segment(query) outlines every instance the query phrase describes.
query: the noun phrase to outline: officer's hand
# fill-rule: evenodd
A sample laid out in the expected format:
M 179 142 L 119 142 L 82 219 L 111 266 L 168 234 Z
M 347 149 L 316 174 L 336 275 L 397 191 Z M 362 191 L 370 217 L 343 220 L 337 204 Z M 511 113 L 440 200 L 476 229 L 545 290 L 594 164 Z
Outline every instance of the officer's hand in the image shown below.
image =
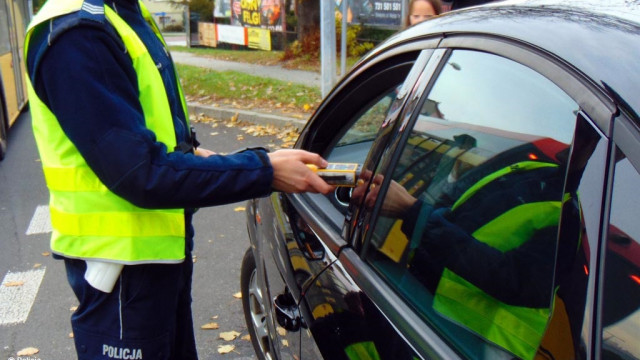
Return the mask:
M 200 147 L 195 149 L 194 154 L 198 156 L 204 157 L 208 157 L 216 154 L 215 152 L 210 150 L 201 148 Z
M 315 165 L 319 168 L 325 168 L 329 163 L 317 154 L 302 150 L 288 149 L 276 151 L 268 154 L 273 170 L 273 179 L 272 188 L 277 191 L 292 193 L 309 192 L 326 194 L 332 191 L 335 187 L 328 184 L 319 176 L 306 166 L 306 164 L 311 164 Z

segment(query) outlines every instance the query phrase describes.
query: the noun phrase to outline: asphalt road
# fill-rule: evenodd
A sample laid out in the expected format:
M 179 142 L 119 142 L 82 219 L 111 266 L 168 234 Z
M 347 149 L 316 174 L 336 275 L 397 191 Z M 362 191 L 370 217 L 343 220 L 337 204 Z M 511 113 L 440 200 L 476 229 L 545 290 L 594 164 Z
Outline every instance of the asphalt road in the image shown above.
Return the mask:
M 73 308 L 77 302 L 66 281 L 63 265 L 48 254 L 50 231 L 46 208 L 48 197 L 32 132 L 30 118 L 27 111 L 10 130 L 7 158 L 0 163 L 0 274 L 3 278 L 0 288 L 0 360 L 16 358 L 17 352 L 28 347 L 38 348 L 39 352 L 28 358 L 45 360 L 74 359 L 75 355 L 69 320 Z M 245 250 L 249 244 L 246 234 L 244 202 L 215 207 L 199 209 L 194 221 L 196 231 L 195 264 L 193 287 L 193 305 L 194 323 L 200 359 L 255 359 L 250 341 L 240 339 L 247 334 L 240 299 L 233 297 L 239 290 L 240 263 Z M 264 146 L 271 142 L 279 146 L 275 137 L 251 137 L 236 127 L 227 127 L 221 124 L 214 128 L 211 123 L 194 123 L 203 147 L 222 153 L 250 146 Z M 220 332 L 237 331 L 241 335 L 231 342 L 219 338 Z M 235 345 L 235 350 L 227 354 L 218 354 L 219 345 Z M 219 323 L 219 330 L 202 330 L 201 326 L 213 322 Z

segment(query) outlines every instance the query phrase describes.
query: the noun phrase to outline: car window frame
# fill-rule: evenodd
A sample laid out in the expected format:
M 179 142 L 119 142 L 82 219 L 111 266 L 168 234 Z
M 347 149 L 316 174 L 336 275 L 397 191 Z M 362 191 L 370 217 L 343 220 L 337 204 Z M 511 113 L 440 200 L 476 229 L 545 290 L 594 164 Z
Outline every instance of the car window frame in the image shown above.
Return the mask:
M 344 99 L 360 89 L 374 78 L 369 78 L 351 86 L 345 85 L 348 80 L 367 71 L 373 71 L 375 76 L 384 76 L 384 73 L 377 72 L 376 68 L 387 61 L 395 61 L 403 66 L 409 63 L 406 59 L 416 52 L 433 51 L 429 46 L 433 47 L 437 45 L 437 40 L 432 39 L 418 43 L 428 47 L 419 51 L 415 44 L 404 47 L 404 51 L 400 51 L 403 47 L 394 49 L 380 60 L 374 63 L 362 65 L 352 73 L 335 88 L 302 131 L 301 136 L 295 147 L 324 154 L 344 134 L 344 130 L 328 138 L 331 141 L 319 141 L 325 145 L 325 149 L 318 149 L 313 147 L 317 138 L 315 129 L 328 126 L 327 122 L 332 119 L 332 115 L 341 109 L 352 105 Z M 326 196 L 319 194 L 304 193 L 285 195 L 302 218 L 318 236 L 321 240 L 336 256 L 342 247 L 350 245 L 350 233 L 346 226 L 352 217 L 346 216 L 333 206 L 330 200 Z M 350 115 L 350 119 L 356 119 L 363 113 L 363 109 L 358 109 Z M 385 147 L 387 143 L 381 143 L 376 140 L 369 153 L 373 150 L 373 146 Z M 327 110 L 322 114 L 323 118 L 316 119 L 315 116 L 323 110 Z M 412 67 L 420 55 L 416 55 L 411 62 Z M 347 92 L 347 95 L 342 96 L 341 92 Z M 425 56 L 432 57 L 432 52 Z M 413 81 L 418 81 L 417 76 Z
M 608 228 L 610 221 L 614 187 L 613 189 L 616 163 L 616 148 L 623 152 L 634 168 L 640 173 L 640 127 L 638 123 L 634 121 L 624 113 L 622 113 L 614 119 L 612 139 L 609 150 L 609 169 L 605 193 L 605 199 L 602 219 L 601 230 L 602 234 L 608 235 Z M 604 287 L 606 264 L 605 258 L 607 253 L 607 241 L 602 235 L 599 244 L 597 260 L 598 283 L 596 285 L 595 301 L 594 310 L 595 314 L 593 324 L 589 334 L 593 340 L 592 346 L 587 348 L 588 354 L 593 358 L 601 356 L 603 345 L 603 336 L 604 326 L 602 318 L 604 298 Z

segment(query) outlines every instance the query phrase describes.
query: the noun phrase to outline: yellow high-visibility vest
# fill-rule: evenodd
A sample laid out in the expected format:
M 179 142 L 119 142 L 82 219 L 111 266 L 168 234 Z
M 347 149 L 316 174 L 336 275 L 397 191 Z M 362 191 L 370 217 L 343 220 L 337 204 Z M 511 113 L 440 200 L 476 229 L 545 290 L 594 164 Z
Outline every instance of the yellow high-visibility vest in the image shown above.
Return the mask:
M 549 307 L 539 308 L 508 305 L 493 297 L 446 267 L 438 283 L 433 306 L 435 310 L 476 333 L 485 339 L 498 345 L 523 359 L 533 359 L 540 345 L 549 321 L 553 305 L 551 295 Z M 561 214 L 562 202 L 563 201 L 546 201 L 522 204 L 507 211 L 473 232 L 472 237 L 503 252 L 519 247 L 530 238 L 536 230 L 558 225 Z M 452 207 L 453 211 L 489 183 L 513 171 L 529 171 L 545 167 L 558 167 L 558 164 L 525 161 L 499 170 L 483 178 L 465 192 Z
M 111 192 L 99 179 L 87 164 L 75 146 L 64 133 L 55 116 L 37 95 L 27 75 L 29 100 L 34 132 L 50 197 L 51 224 L 53 228 L 51 246 L 53 252 L 68 258 L 89 259 L 126 264 L 157 263 L 181 263 L 185 257 L 185 228 L 184 209 L 171 209 L 153 210 L 140 208 Z M 158 142 L 162 142 L 170 152 L 176 146 L 176 137 L 169 102 L 163 80 L 152 58 L 141 40 L 130 26 L 109 7 L 100 2 L 102 7 L 90 6 L 92 11 L 101 15 L 112 25 L 123 41 L 138 77 L 139 100 L 143 109 L 146 127 L 155 133 Z M 29 48 L 30 38 L 35 27 L 60 16 L 84 10 L 83 0 L 48 0 L 28 27 L 25 45 L 25 59 Z M 144 5 L 140 2 L 142 13 L 162 41 L 160 33 Z M 188 119 L 185 99 L 178 85 L 185 118 Z M 104 15 L 99 9 L 104 8 Z

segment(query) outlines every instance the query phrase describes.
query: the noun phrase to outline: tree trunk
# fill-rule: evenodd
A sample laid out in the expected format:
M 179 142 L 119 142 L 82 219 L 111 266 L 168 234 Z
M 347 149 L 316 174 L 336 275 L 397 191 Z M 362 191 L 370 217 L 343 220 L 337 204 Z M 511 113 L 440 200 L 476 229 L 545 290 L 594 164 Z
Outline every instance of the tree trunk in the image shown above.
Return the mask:
M 320 32 L 320 1 L 329 1 L 327 0 L 296 0 L 296 14 L 298 22 L 297 32 L 299 41 L 304 41 L 304 39 Z

